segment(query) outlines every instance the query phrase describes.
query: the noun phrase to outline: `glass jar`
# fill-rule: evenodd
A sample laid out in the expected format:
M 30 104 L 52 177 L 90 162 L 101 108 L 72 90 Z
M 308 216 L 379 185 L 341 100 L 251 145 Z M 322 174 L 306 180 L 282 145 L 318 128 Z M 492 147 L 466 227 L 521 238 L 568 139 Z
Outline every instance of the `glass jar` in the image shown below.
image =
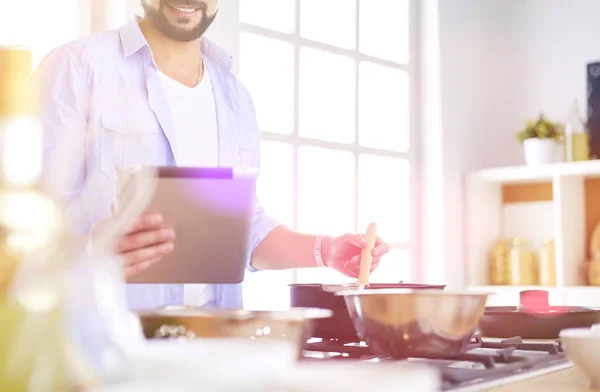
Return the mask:
M 508 278 L 507 261 L 508 245 L 509 241 L 505 238 L 500 238 L 496 243 L 492 250 L 491 254 L 490 267 L 490 284 L 495 285 L 508 285 L 509 280 Z
M 510 244 L 507 257 L 507 267 L 509 280 L 508 284 L 521 286 L 534 285 L 537 283 L 537 276 L 533 250 L 532 249 L 530 240 L 522 238 L 513 238 Z
M 539 256 L 537 266 L 538 284 L 545 286 L 555 286 L 556 284 L 555 250 L 554 241 L 555 240 L 549 239 L 543 241 L 539 250 Z
M 600 286 L 600 252 L 596 252 L 596 253 L 593 257 L 591 262 L 589 266 L 588 276 L 589 284 L 592 286 Z

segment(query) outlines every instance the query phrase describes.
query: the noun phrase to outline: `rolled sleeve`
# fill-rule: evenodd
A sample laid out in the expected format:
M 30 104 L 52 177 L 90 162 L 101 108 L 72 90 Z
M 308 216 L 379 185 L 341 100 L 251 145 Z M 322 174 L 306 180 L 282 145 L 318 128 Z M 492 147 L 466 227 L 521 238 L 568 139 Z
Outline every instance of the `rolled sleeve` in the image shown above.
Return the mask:
M 258 245 L 277 227 L 281 226 L 281 223 L 268 215 L 258 200 L 256 204 L 250 240 L 251 250 L 250 248 L 252 254 Z M 252 272 L 260 271 L 251 265 L 251 259 L 250 257 L 247 265 L 247 269 Z

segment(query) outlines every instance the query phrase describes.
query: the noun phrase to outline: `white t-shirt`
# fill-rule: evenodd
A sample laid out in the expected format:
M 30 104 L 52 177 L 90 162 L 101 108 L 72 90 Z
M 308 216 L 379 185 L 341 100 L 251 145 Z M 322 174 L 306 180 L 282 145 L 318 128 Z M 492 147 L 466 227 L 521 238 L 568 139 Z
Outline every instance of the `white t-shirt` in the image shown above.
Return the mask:
M 195 167 L 218 167 L 218 144 L 217 121 L 215 103 L 210 75 L 205 67 L 203 78 L 197 86 L 191 88 L 180 83 L 160 72 L 161 77 L 173 120 L 177 139 L 176 160 L 178 166 Z M 184 285 L 184 305 L 195 306 L 202 306 L 214 300 L 215 296 L 214 290 L 206 285 Z

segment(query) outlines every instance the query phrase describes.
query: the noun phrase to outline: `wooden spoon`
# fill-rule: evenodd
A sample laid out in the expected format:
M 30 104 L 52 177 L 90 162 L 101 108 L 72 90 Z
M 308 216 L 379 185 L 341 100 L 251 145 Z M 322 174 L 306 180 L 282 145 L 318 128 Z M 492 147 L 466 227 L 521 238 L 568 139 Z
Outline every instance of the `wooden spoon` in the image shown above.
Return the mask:
M 357 283 L 361 287 L 369 284 L 369 276 L 372 264 L 372 250 L 374 249 L 377 235 L 376 232 L 376 223 L 370 223 L 367 228 L 365 235 L 365 238 L 367 242 L 367 246 L 361 251 L 360 272 L 359 277 Z

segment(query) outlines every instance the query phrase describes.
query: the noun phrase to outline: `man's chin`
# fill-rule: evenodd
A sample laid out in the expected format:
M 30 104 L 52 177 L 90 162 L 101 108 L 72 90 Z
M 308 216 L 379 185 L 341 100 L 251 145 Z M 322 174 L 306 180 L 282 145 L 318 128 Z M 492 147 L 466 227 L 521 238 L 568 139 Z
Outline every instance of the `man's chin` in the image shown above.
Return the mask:
M 210 26 L 216 17 L 216 13 L 208 18 L 204 13 L 201 17 L 200 21 L 196 22 L 193 27 L 188 27 L 184 25 L 176 19 L 172 20 L 172 15 L 165 14 L 165 10 L 158 11 L 153 9 L 148 6 L 144 7 L 145 14 L 152 22 L 165 36 L 176 41 L 185 42 L 190 42 L 199 39 L 206 31 Z

